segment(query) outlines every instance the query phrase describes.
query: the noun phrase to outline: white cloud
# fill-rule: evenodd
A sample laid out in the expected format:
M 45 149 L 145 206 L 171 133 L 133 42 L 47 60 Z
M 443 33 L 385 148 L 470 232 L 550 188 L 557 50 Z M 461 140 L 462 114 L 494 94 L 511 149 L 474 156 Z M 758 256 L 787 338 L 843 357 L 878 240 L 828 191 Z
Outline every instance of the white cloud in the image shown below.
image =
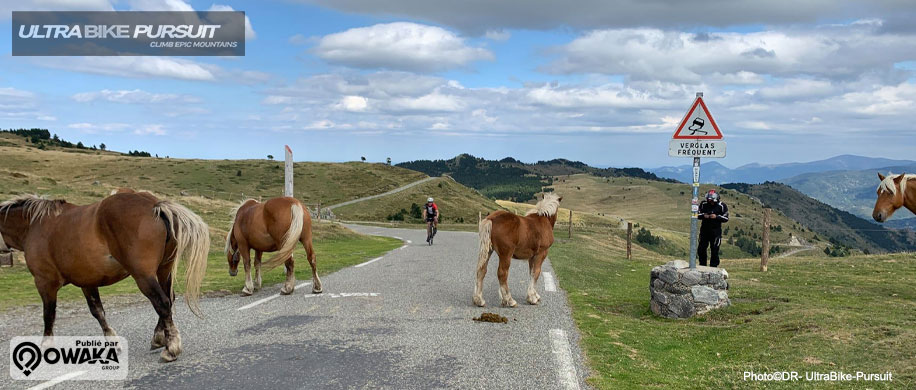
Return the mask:
M 686 83 L 714 82 L 740 84 L 753 84 L 762 81 L 759 75 L 772 75 L 780 77 L 794 77 L 805 76 L 835 79 L 854 79 L 870 72 L 890 72 L 896 62 L 911 60 L 916 54 L 912 36 L 883 32 L 881 22 L 872 21 L 867 23 L 854 23 L 805 29 L 777 30 L 747 33 L 711 33 L 697 34 L 646 28 L 598 30 L 589 32 L 555 49 L 561 58 L 542 69 L 563 74 L 593 73 L 625 76 L 635 80 L 661 80 Z
M 246 41 L 255 39 L 257 35 L 254 30 L 251 24 L 250 18 L 246 14 L 245 19 L 245 37 Z M 226 5 L 213 4 L 207 11 L 234 11 L 233 7 Z
M 158 57 L 154 56 L 144 57 L 122 56 L 124 57 L 37 57 L 28 60 L 35 64 L 50 68 L 86 73 L 120 77 L 137 78 L 162 78 L 194 81 L 225 82 L 247 84 L 262 83 L 270 78 L 269 74 L 258 71 L 231 69 L 212 64 L 172 57 Z
M 368 107 L 368 99 L 364 97 L 360 96 L 344 96 L 340 101 L 335 107 L 336 109 L 341 110 L 353 112 L 358 112 L 365 111 Z
M 136 104 L 147 104 L 176 103 L 180 104 L 199 103 L 200 99 L 190 95 L 166 93 L 152 93 L 138 89 L 130 90 L 111 90 L 105 89 L 99 91 L 89 92 L 85 92 L 74 94 L 71 98 L 76 101 L 86 103 L 100 100 L 117 103 Z
M 162 125 L 156 124 L 151 124 L 149 125 L 145 125 L 135 129 L 133 133 L 137 135 L 151 135 L 162 136 L 167 134 L 167 132 Z
M 483 35 L 488 39 L 496 41 L 504 41 L 508 40 L 511 36 L 510 32 L 506 30 L 489 30 Z
M 453 27 L 474 35 L 484 35 L 487 31 L 508 29 L 547 30 L 562 28 L 577 30 L 634 27 L 689 28 L 728 27 L 746 25 L 793 25 L 830 20 L 848 20 L 856 18 L 871 18 L 883 15 L 893 15 L 899 19 L 900 28 L 912 28 L 914 8 L 911 2 L 894 0 L 810 0 L 806 1 L 788 0 L 726 0 L 655 0 L 651 1 L 637 0 L 579 0 L 572 2 L 536 0 L 466 1 L 425 0 L 293 0 L 304 3 L 315 3 L 349 13 L 366 14 L 389 18 L 400 17 Z
M 438 27 L 406 22 L 396 22 L 352 29 L 322 37 L 312 51 L 319 57 L 330 63 L 358 68 L 374 69 L 379 68 L 425 72 L 432 72 L 465 67 L 474 61 L 494 59 L 493 54 L 486 49 L 468 46 L 464 39 L 445 29 Z

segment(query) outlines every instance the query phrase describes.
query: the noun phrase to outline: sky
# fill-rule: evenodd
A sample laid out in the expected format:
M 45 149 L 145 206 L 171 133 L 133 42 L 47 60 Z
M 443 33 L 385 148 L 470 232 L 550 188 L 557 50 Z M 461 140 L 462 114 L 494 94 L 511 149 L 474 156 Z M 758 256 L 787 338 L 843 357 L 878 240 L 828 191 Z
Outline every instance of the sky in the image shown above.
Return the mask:
M 450 158 L 461 153 L 496 159 L 509 156 L 528 162 L 564 157 L 597 166 L 653 168 L 690 162 L 666 156 L 668 141 L 699 91 L 728 143 L 728 157 L 717 161 L 730 168 L 753 162 L 768 164 L 817 160 L 843 154 L 916 160 L 916 23 L 916 6 L 910 0 L 810 1 L 630 0 L 617 1 L 471 0 L 299 0 L 251 1 L 213 0 L 23 0 L 0 5 L 0 128 L 46 128 L 70 141 L 185 158 L 234 159 L 282 156 L 284 144 L 290 145 L 297 161 L 409 160 Z M 246 12 L 246 56 L 242 57 L 12 57 L 10 19 L 12 10 L 231 10 Z

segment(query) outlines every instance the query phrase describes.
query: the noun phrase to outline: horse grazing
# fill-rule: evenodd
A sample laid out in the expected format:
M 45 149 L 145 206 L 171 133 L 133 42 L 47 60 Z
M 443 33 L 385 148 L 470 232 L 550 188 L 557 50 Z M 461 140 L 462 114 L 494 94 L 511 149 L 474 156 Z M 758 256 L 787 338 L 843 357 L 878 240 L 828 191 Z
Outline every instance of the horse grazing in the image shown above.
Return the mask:
M 227 236 L 225 250 L 229 265 L 229 273 L 232 277 L 237 275 L 240 253 L 244 260 L 244 266 L 246 274 L 245 286 L 242 291 L 243 295 L 250 295 L 261 287 L 261 260 L 263 252 L 278 252 L 263 264 L 270 270 L 284 262 L 287 278 L 280 292 L 285 295 L 291 294 L 295 288 L 294 262 L 292 255 L 298 241 L 304 246 L 312 272 L 313 283 L 312 292 L 317 294 L 322 292 L 322 286 L 316 270 L 316 258 L 312 244 L 311 217 L 300 202 L 291 196 L 271 199 L 261 203 L 253 199 L 246 200 L 234 211 L 233 224 Z M 250 250 L 255 249 L 255 280 L 252 282 Z
M 91 313 L 98 321 L 106 337 L 117 335 L 107 322 L 97 287 L 113 284 L 129 276 L 133 277 L 139 288 L 151 302 L 159 317 L 151 343 L 151 349 L 165 347 L 161 354 L 162 361 L 174 361 L 182 351 L 180 334 L 172 319 L 174 296 L 173 279 L 176 275 L 181 258 L 187 260 L 186 301 L 192 312 L 200 316 L 199 302 L 200 286 L 205 272 L 210 242 L 208 227 L 197 215 L 181 205 L 159 199 L 148 193 L 118 193 L 91 205 L 77 206 L 62 200 L 51 200 L 33 195 L 20 196 L 0 204 L 0 241 L 25 253 L 26 262 L 43 302 L 44 322 L 44 347 L 52 344 L 58 290 L 68 283 L 82 288 Z
M 548 250 L 554 241 L 553 231 L 561 198 L 557 194 L 549 193 L 544 195 L 543 199 L 523 217 L 501 210 L 488 215 L 479 225 L 479 255 L 477 269 L 477 276 L 473 300 L 476 305 L 481 307 L 485 306 L 482 290 L 483 280 L 487 271 L 487 264 L 494 250 L 499 257 L 498 278 L 500 285 L 499 293 L 504 306 L 514 307 L 518 305 L 512 297 L 507 282 L 509 268 L 512 258 L 527 260 L 529 265 L 529 283 L 527 293 L 527 303 L 534 305 L 540 303 L 540 297 L 536 290 L 535 285 L 540 275 L 542 263 L 547 256 Z
M 884 176 L 878 173 L 878 176 L 881 181 L 877 189 L 877 198 L 873 213 L 873 218 L 878 222 L 884 222 L 888 220 L 896 210 L 904 206 L 916 215 L 916 179 L 916 175 L 907 175 L 905 174 Z M 912 187 L 907 192 L 908 187 Z

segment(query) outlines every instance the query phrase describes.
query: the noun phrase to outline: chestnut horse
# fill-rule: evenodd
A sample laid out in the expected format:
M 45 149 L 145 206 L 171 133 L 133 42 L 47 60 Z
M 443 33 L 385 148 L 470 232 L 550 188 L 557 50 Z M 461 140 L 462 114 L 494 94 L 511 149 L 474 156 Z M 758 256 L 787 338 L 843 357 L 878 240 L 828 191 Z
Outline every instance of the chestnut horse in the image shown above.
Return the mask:
M 881 181 L 877 189 L 877 198 L 873 213 L 873 218 L 878 222 L 884 222 L 888 220 L 895 211 L 901 207 L 905 207 L 916 214 L 916 175 L 904 175 L 906 174 L 884 176 L 878 173 L 878 176 Z M 908 187 L 912 187 L 907 191 Z
M 63 285 L 72 284 L 82 289 L 92 315 L 98 320 L 105 336 L 116 336 L 115 331 L 107 323 L 97 287 L 113 284 L 129 276 L 133 277 L 139 288 L 151 302 L 159 317 L 151 343 L 152 349 L 165 347 L 161 354 L 162 361 L 174 361 L 182 351 L 180 334 L 172 319 L 174 296 L 173 278 L 177 275 L 179 260 L 187 260 L 186 300 L 190 310 L 200 317 L 199 302 L 200 286 L 206 267 L 210 241 L 207 225 L 195 214 L 183 206 L 159 199 L 148 193 L 118 193 L 91 205 L 77 206 L 62 200 L 51 200 L 33 195 L 20 196 L 0 204 L 0 241 L 25 253 L 26 262 L 43 302 L 44 320 L 44 346 L 52 343 L 57 293 Z
M 263 264 L 269 269 L 285 263 L 287 279 L 280 292 L 285 295 L 291 294 L 295 287 L 294 261 L 292 255 L 297 243 L 302 243 L 307 253 L 307 258 L 312 270 L 313 285 L 312 293 L 322 293 L 322 286 L 316 270 L 316 258 L 312 244 L 311 219 L 310 215 L 299 201 L 291 196 L 271 199 L 261 203 L 253 199 L 246 200 L 234 211 L 233 224 L 227 236 L 225 249 L 229 265 L 229 275 L 236 276 L 240 253 L 243 258 L 246 275 L 245 286 L 242 291 L 243 295 L 250 295 L 261 287 L 261 258 L 263 252 L 277 252 Z M 255 280 L 252 282 L 250 250 L 255 250 Z
M 534 305 L 540 303 L 540 297 L 536 290 L 535 285 L 540 275 L 542 265 L 554 240 L 553 231 L 561 198 L 557 194 L 549 193 L 544 195 L 543 199 L 523 217 L 502 210 L 494 212 L 481 221 L 479 228 L 479 254 L 473 302 L 480 307 L 486 306 L 482 291 L 483 280 L 485 276 L 489 259 L 495 250 L 499 258 L 498 277 L 500 285 L 499 293 L 504 306 L 514 307 L 518 305 L 512 297 L 507 282 L 511 259 L 527 260 L 529 265 L 529 283 L 527 293 L 527 303 Z

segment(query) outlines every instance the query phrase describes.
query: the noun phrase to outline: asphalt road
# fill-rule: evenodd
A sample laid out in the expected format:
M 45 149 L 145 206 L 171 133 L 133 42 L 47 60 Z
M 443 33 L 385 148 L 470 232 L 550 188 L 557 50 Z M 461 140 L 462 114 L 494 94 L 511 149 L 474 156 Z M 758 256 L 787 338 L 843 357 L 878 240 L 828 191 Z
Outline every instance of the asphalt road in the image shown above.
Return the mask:
M 488 307 L 478 308 L 471 303 L 477 250 L 476 233 L 440 231 L 432 248 L 425 244 L 425 231 L 356 226 L 350 228 L 364 233 L 399 237 L 407 244 L 377 260 L 324 276 L 324 294 L 314 295 L 308 285 L 299 287 L 293 295 L 273 298 L 280 286 L 266 286 L 251 297 L 232 296 L 205 298 L 201 303 L 206 319 L 197 319 L 181 301 L 176 310 L 176 321 L 182 335 L 184 351 L 176 363 L 159 363 L 159 351 L 147 351 L 156 319 L 151 306 L 145 300 L 106 306 L 110 325 L 129 342 L 130 370 L 127 382 L 66 380 L 52 388 L 102 389 L 117 388 L 205 389 L 209 388 L 396 389 L 550 389 L 585 388 L 583 363 L 565 294 L 553 284 L 556 277 L 548 260 L 538 287 L 543 302 L 536 306 L 526 304 L 527 263 L 515 260 L 510 272 L 510 286 L 519 306 L 515 308 L 498 307 L 495 255 L 491 260 L 484 291 Z M 25 389 L 42 382 L 13 382 L 9 377 L 9 337 L 41 334 L 40 308 L 29 311 L 15 310 L 0 315 L 2 360 L 0 388 Z M 59 314 L 55 335 L 100 335 L 100 329 L 86 308 L 74 307 Z M 508 317 L 509 324 L 475 322 L 471 320 L 487 310 Z M 299 267 L 298 277 L 305 277 L 308 267 Z M 211 269 L 207 272 L 227 272 L 223 269 Z

